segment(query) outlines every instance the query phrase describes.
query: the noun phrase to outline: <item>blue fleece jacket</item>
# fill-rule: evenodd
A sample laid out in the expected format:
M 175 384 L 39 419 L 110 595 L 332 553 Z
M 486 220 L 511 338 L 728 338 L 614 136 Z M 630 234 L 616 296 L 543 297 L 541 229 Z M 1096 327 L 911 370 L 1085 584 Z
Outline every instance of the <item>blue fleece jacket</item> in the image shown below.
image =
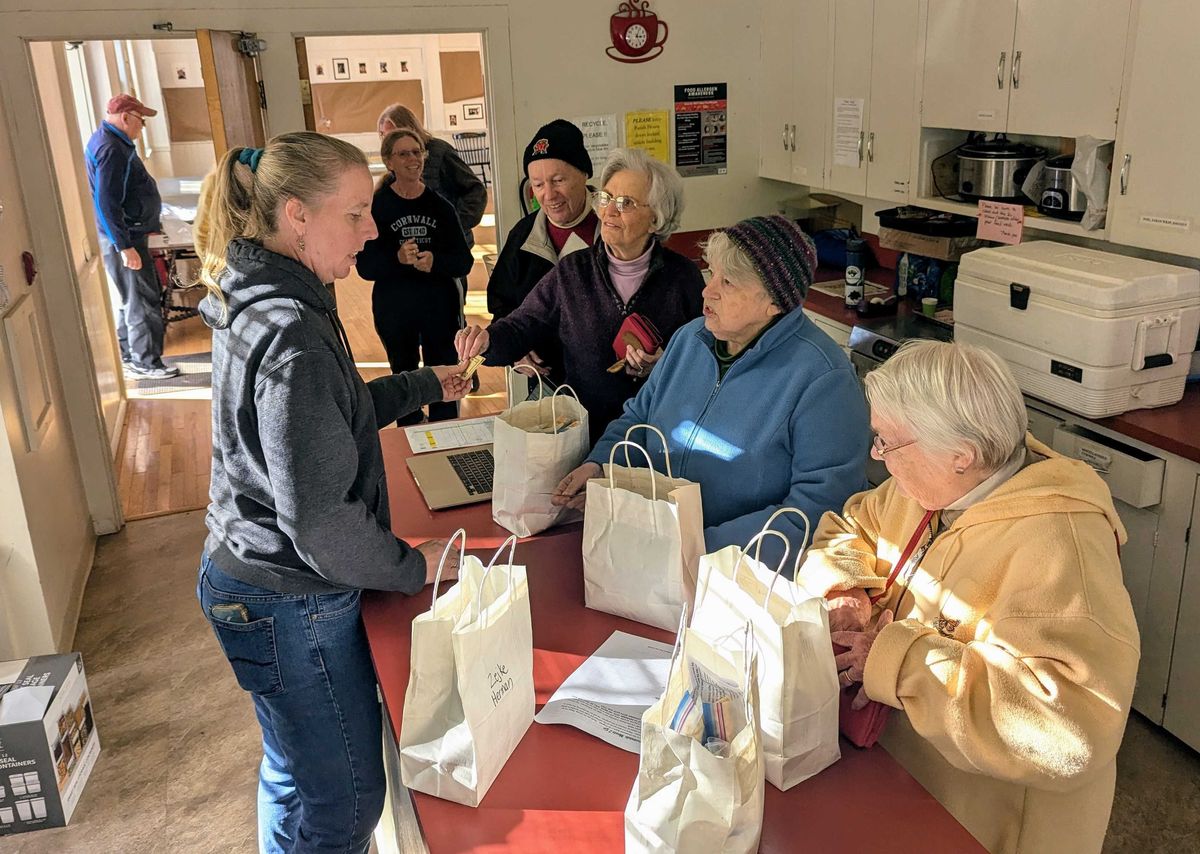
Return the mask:
M 734 362 L 720 382 L 712 337 L 701 317 L 678 329 L 640 392 L 625 404 L 623 416 L 611 423 L 588 458 L 594 463 L 607 464 L 610 450 L 632 424 L 649 423 L 663 431 L 670 446 L 673 474 L 701 484 L 706 547 L 710 553 L 730 544 L 744 545 L 780 506 L 796 507 L 809 516 L 814 533 L 821 515 L 828 510 L 840 511 L 851 495 L 866 488 L 865 468 L 870 446 L 869 416 L 864 396 L 845 353 L 798 308 L 781 319 Z M 772 524 L 792 542 L 788 576 L 803 532 L 803 521 L 789 513 Z M 649 449 L 657 472 L 665 469 L 659 440 L 643 429 L 631 437 Z M 764 540 L 763 560 L 777 561 L 783 548 L 774 537 Z M 617 460 L 624 464 L 624 454 L 618 449 Z
M 133 141 L 119 129 L 104 121 L 90 138 L 85 149 L 87 172 L 100 234 L 119 250 L 129 248 L 147 235 L 161 230 L 161 197 L 156 184 L 139 158 Z

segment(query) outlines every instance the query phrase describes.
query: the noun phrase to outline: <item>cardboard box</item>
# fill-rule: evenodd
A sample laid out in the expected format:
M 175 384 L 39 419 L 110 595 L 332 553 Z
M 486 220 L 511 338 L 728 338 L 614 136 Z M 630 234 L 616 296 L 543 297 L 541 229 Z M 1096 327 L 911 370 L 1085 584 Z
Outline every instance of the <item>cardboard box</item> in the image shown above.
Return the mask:
M 901 252 L 906 252 L 944 261 L 958 261 L 963 254 L 985 246 L 983 242 L 973 237 L 937 237 L 919 234 L 881 226 L 878 234 L 879 242 L 882 247 Z
M 81 655 L 73 654 L 38 656 L 23 660 L 0 663 L 0 836 L 67 825 L 100 752 Z
M 862 206 L 855 202 L 828 193 L 811 193 L 783 200 L 783 215 L 799 223 L 807 233 L 813 233 L 834 228 L 845 228 L 853 226 L 861 232 L 862 216 Z

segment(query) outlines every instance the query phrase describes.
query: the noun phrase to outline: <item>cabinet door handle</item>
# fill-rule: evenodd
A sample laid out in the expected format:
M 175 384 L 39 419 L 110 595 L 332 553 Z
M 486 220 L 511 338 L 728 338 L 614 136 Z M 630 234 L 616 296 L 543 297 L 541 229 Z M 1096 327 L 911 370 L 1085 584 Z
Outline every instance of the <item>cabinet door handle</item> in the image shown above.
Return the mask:
M 783 150 L 788 152 L 788 125 L 786 122 L 783 126 L 782 137 Z
M 875 136 L 874 132 L 869 132 L 867 139 L 867 161 L 873 163 L 874 159 L 873 149 L 874 147 L 874 140 Z
M 1123 163 L 1120 172 L 1120 195 L 1126 195 L 1128 186 L 1128 173 L 1131 162 L 1131 153 L 1126 153 L 1123 159 Z
M 864 158 L 864 147 L 865 133 L 861 131 L 858 136 L 857 152 L 859 165 L 861 166 Z
M 792 124 L 790 134 L 790 150 L 795 153 L 796 150 L 796 124 Z
M 1002 90 L 1004 87 L 1005 69 L 1007 54 L 1006 50 L 1000 53 L 997 69 L 997 77 L 996 75 L 998 89 Z
M 1012 85 L 1014 89 L 1019 89 L 1020 83 L 1020 68 L 1022 53 L 1022 51 L 1018 50 L 1014 52 L 1012 68 Z

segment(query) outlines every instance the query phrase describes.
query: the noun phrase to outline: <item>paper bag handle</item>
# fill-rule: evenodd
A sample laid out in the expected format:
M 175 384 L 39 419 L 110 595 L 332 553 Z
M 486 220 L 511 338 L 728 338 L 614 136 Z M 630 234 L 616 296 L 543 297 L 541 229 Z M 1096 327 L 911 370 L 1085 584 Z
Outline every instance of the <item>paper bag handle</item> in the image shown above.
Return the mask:
M 811 524 L 807 515 L 799 509 L 790 507 L 781 507 L 774 512 L 764 524 L 762 531 L 767 531 L 774 520 L 781 515 L 790 514 L 799 515 L 804 521 L 804 534 L 797 555 L 793 572 L 793 578 L 798 568 L 808 546 L 811 533 Z M 763 605 L 765 606 L 782 569 L 783 563 L 781 562 L 765 594 Z M 761 547 L 761 541 L 755 554 L 755 559 L 758 560 Z
M 786 562 L 790 552 L 790 543 L 785 535 L 775 530 L 764 528 L 747 542 L 734 566 L 734 575 L 748 556 L 751 546 L 755 546 L 755 561 L 759 561 L 762 539 L 767 536 L 775 536 L 784 543 L 784 553 L 775 570 L 774 577 L 778 577 L 779 573 Z M 768 596 L 771 589 L 768 588 Z M 773 587 L 774 580 L 771 584 Z
M 433 595 L 430 608 L 431 612 L 438 598 L 438 592 L 445 561 L 455 540 L 460 540 L 459 555 L 459 562 L 460 570 L 465 558 L 466 536 L 466 530 L 460 527 L 449 539 L 440 559 L 433 586 Z
M 664 451 L 665 464 L 667 477 L 673 479 L 669 450 L 666 438 L 662 431 L 653 425 L 646 423 L 639 423 L 631 426 L 627 429 L 624 438 L 627 442 L 635 429 L 645 429 L 653 432 L 660 438 Z M 628 449 L 626 449 L 626 467 L 630 465 L 628 453 Z
M 610 490 L 615 488 L 614 476 L 614 467 L 613 463 L 617 447 L 624 445 L 632 447 L 642 452 L 646 459 L 649 469 L 651 473 L 652 501 L 657 501 L 657 486 L 652 462 L 646 449 L 634 442 L 627 440 L 622 440 L 613 445 L 610 451 L 609 472 Z M 611 504 L 611 493 L 610 495 L 610 506 Z M 628 447 L 625 453 L 628 454 Z
M 514 586 L 512 569 L 515 553 L 515 549 L 518 539 L 516 535 L 510 535 L 497 550 L 485 568 L 481 578 L 475 604 L 475 612 L 477 620 L 482 615 L 482 596 L 487 577 L 507 546 L 509 553 L 507 566 L 509 567 L 508 580 L 509 591 L 512 592 Z
M 514 372 L 530 372 L 532 376 L 537 378 L 539 390 L 539 400 L 544 397 L 544 384 L 542 376 L 540 372 L 528 365 L 513 365 L 507 369 Z
M 667 723 L 666 718 L 665 697 L 670 684 L 672 673 L 674 672 L 675 664 L 682 651 L 684 633 L 688 619 L 688 605 L 685 601 L 682 607 L 680 620 L 675 642 L 669 663 L 667 675 L 663 693 L 659 698 L 660 712 L 660 726 L 666 727 Z
M 577 392 L 568 384 L 564 383 L 559 385 L 552 395 L 550 396 L 552 425 L 557 425 L 557 417 L 555 404 L 557 396 L 565 390 L 570 391 L 571 395 L 582 408 Z

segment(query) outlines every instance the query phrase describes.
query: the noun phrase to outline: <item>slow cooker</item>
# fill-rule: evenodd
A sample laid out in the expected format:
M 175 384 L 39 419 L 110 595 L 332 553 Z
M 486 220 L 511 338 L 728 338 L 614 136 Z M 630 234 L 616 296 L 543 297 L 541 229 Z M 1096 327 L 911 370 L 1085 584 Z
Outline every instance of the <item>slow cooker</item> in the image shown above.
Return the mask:
M 1032 167 L 1045 156 L 1045 149 L 1037 146 L 1011 142 L 1002 137 L 989 141 L 969 142 L 958 150 L 959 177 L 958 192 L 963 198 L 1011 201 L 1024 201 L 1021 185 Z
M 1046 160 L 1043 176 L 1043 188 L 1038 205 L 1039 211 L 1045 215 L 1058 218 L 1076 220 L 1081 220 L 1086 210 L 1087 200 L 1081 186 L 1074 178 L 1071 172 L 1074 156 L 1069 153 Z

